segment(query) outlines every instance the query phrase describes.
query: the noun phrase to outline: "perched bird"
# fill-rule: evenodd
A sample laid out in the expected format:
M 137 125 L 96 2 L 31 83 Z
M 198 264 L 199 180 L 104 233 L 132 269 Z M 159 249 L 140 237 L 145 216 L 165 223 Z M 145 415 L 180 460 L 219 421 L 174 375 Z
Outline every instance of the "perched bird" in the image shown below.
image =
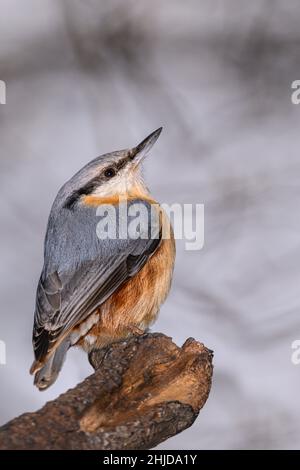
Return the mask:
M 35 376 L 34 383 L 42 391 L 54 383 L 61 369 L 68 349 L 74 345 L 82 347 L 86 352 L 103 347 L 134 334 L 141 334 L 155 321 L 160 307 L 166 298 L 171 284 L 175 254 L 175 244 L 172 229 L 168 230 L 171 236 L 163 236 L 163 225 L 170 227 L 170 223 L 165 213 L 152 197 L 144 182 L 141 171 L 141 162 L 162 132 L 160 127 L 134 148 L 105 154 L 94 159 L 80 170 L 60 189 L 50 212 L 44 246 L 44 264 L 37 289 L 33 333 L 33 344 L 35 359 L 30 371 Z M 133 204 L 142 204 L 148 215 L 154 206 L 158 218 L 149 217 L 139 236 L 102 238 L 97 235 L 97 208 L 111 204 L 115 209 L 116 215 L 120 215 L 123 202 L 127 203 L 127 217 Z M 123 221 L 120 217 L 118 228 Z

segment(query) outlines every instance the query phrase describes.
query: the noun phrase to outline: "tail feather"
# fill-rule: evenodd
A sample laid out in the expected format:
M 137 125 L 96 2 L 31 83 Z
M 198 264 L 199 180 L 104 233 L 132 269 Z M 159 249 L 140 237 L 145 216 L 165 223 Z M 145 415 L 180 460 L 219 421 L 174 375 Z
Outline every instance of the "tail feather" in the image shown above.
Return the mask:
M 36 372 L 34 380 L 34 384 L 38 387 L 39 390 L 45 390 L 53 384 L 56 380 L 63 365 L 65 358 L 67 352 L 71 344 L 69 336 L 68 336 L 59 346 L 49 358 L 45 364 Z

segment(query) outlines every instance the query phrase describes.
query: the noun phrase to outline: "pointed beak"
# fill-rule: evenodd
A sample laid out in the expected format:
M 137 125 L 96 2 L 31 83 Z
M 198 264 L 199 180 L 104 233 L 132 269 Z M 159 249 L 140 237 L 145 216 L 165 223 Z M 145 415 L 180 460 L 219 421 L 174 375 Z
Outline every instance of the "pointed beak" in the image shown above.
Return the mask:
M 146 156 L 149 152 L 160 135 L 162 130 L 162 126 L 148 136 L 140 143 L 130 151 L 131 157 L 131 159 L 135 162 L 133 163 L 139 164 Z

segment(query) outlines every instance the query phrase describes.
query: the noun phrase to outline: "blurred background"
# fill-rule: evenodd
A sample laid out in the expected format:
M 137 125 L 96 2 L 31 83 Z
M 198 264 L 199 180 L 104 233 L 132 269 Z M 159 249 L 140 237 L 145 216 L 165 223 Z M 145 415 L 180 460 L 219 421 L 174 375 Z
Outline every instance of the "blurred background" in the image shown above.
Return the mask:
M 291 103 L 291 82 L 300 78 L 300 6 L 298 1 L 254 0 L 186 0 L 125 0 L 0 0 L 0 78 L 7 84 L 7 103 L 0 106 L 0 218 L 1 222 L 0 269 L 0 338 L 7 344 L 7 365 L 0 365 L 0 424 L 26 411 L 35 410 L 91 373 L 86 356 L 76 349 L 70 351 L 60 378 L 50 390 L 40 394 L 34 387 L 28 372 L 32 359 L 31 335 L 36 286 L 42 266 L 43 240 L 50 206 L 59 188 L 74 172 L 97 155 L 136 144 L 157 127 L 164 126 L 164 130 L 146 163 L 145 171 L 148 184 L 157 199 L 164 202 L 205 203 L 205 247 L 200 251 L 186 251 L 184 241 L 179 241 L 173 289 L 154 328 L 171 336 L 179 344 L 192 335 L 215 351 L 213 387 L 208 402 L 191 428 L 160 445 L 160 449 L 270 449 L 299 447 L 300 421 L 300 367 L 291 363 L 291 343 L 300 337 L 300 217 L 300 169 L 299 146 L 300 107 Z

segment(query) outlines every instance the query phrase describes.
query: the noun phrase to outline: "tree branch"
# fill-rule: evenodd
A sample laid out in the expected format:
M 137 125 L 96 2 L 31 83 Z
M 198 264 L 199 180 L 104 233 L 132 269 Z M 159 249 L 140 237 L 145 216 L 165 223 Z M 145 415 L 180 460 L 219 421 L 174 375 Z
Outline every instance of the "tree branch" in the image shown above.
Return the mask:
M 93 351 L 89 358 L 96 372 L 80 384 L 47 404 L 37 412 L 23 414 L 0 428 L 0 449 L 123 449 L 149 449 L 192 425 L 208 397 L 211 385 L 212 371 L 212 352 L 193 339 L 188 339 L 180 349 L 171 339 L 160 333 L 154 333 L 130 338 L 125 341 L 113 344 L 104 350 Z

